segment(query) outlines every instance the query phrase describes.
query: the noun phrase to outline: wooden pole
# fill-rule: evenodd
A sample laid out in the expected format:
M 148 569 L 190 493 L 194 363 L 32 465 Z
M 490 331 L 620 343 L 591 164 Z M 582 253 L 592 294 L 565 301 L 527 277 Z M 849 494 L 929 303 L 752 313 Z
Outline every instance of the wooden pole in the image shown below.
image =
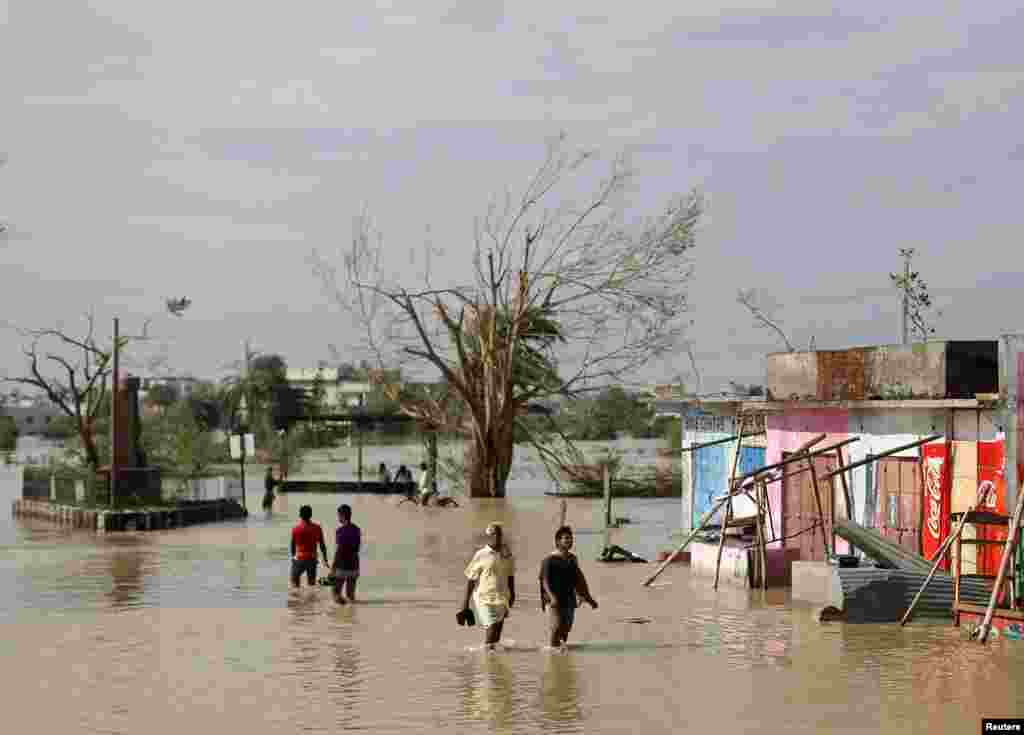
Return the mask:
M 819 478 L 821 480 L 827 480 L 843 472 L 850 471 L 885 457 L 910 449 L 914 448 L 926 443 L 942 438 L 942 434 L 935 434 L 916 441 L 877 454 L 873 454 L 869 457 L 863 460 L 847 465 L 841 470 L 834 470 Z M 830 447 L 825 450 L 819 450 L 818 454 L 834 449 L 834 447 Z
M 767 512 L 767 488 L 762 482 L 759 486 L 759 500 L 763 499 L 765 504 L 763 508 L 760 502 L 758 504 L 758 532 L 760 540 L 759 548 L 761 561 L 762 589 L 766 591 L 768 586 L 767 573 L 767 555 L 765 529 L 765 516 Z
M 654 573 L 643 582 L 643 586 L 647 587 L 682 553 L 698 534 L 702 532 L 714 516 L 732 495 L 740 491 L 733 489 L 725 496 L 716 500 L 710 509 L 706 512 L 697 525 L 669 557 L 656 569 Z M 824 438 L 826 434 L 820 434 L 810 440 L 796 451 L 805 452 Z M 761 469 L 772 469 L 786 465 L 803 458 L 796 457 Z M 831 451 L 835 447 L 831 447 L 822 451 Z M 847 440 L 847 443 L 854 440 Z
M 904 626 L 910 619 L 914 608 L 940 566 L 942 560 L 942 556 L 955 539 L 960 537 L 969 514 L 982 505 L 993 486 L 983 485 L 978 494 L 975 504 L 969 508 L 962 516 L 956 528 L 948 534 L 933 557 L 933 565 L 928 575 L 901 620 L 900 625 Z
M 807 458 L 810 469 L 814 491 L 814 495 L 817 507 L 819 519 L 819 525 L 822 538 L 824 553 L 824 560 L 827 561 L 829 557 L 829 552 L 827 536 L 825 529 L 825 521 L 820 497 L 817 473 L 813 458 Z
M 853 521 L 853 503 L 852 498 L 847 480 L 845 469 L 845 464 L 842 450 L 837 448 L 836 453 L 837 463 L 838 467 L 841 471 L 839 475 L 844 495 L 846 518 L 848 520 Z
M 677 548 L 655 571 L 652 575 L 643 582 L 643 586 L 649 586 L 675 559 L 678 555 L 682 553 L 685 549 L 697 535 L 704 530 L 707 525 L 714 516 L 726 502 L 730 498 L 727 496 L 717 500 L 701 519 L 697 527 L 693 529 L 689 535 Z
M 719 580 L 721 559 L 723 554 L 727 529 L 733 514 L 732 496 L 731 491 L 736 488 L 736 474 L 742 449 L 742 444 L 744 436 L 745 416 L 739 415 L 739 428 L 737 438 L 737 442 L 728 488 L 728 499 L 720 530 L 720 534 L 713 588 L 717 590 Z
M 117 495 L 118 463 L 118 433 L 120 428 L 118 419 L 119 367 L 119 320 L 116 316 L 113 320 L 113 330 L 114 334 L 112 351 L 113 355 L 111 403 L 111 433 L 110 494 L 110 506 L 115 508 Z
M 608 465 L 604 464 L 602 467 L 603 482 L 604 498 L 604 519 L 606 532 L 611 528 L 612 522 L 612 503 L 611 490 L 610 473 Z
M 1024 485 L 1018 491 L 1018 501 L 1012 518 L 1007 540 L 1003 552 L 994 588 L 984 617 L 976 632 L 979 641 L 985 643 L 990 629 L 992 620 L 1001 589 L 1006 577 L 1009 565 L 1020 531 L 1021 516 L 1024 511 Z

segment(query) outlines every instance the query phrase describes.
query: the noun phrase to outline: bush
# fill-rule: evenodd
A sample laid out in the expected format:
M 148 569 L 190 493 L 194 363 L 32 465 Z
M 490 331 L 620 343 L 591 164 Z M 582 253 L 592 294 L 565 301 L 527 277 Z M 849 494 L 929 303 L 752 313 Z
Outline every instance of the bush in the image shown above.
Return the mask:
M 16 423 L 12 416 L 0 415 L 0 451 L 15 451 L 18 434 Z

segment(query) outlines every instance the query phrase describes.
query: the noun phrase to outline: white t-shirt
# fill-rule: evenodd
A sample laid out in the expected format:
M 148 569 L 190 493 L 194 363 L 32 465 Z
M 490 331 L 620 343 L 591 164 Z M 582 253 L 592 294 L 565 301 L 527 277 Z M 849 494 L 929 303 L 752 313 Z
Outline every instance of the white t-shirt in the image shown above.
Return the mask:
M 433 478 L 429 468 L 421 471 L 419 483 L 419 490 L 421 494 L 433 491 Z
M 511 591 L 508 584 L 508 578 L 515 575 L 515 561 L 508 547 L 503 545 L 501 551 L 495 551 L 489 546 L 485 546 L 477 551 L 464 572 L 466 578 L 478 582 L 474 591 L 474 598 L 477 606 L 486 605 L 508 606 Z

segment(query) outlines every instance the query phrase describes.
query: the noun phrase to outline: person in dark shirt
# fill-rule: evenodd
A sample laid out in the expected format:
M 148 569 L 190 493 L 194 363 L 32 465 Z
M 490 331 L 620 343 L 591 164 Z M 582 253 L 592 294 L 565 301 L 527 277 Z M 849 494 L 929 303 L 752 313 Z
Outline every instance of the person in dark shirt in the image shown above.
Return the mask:
M 569 526 L 562 526 L 555 532 L 555 550 L 542 562 L 539 578 L 541 590 L 541 608 L 549 607 L 550 644 L 553 649 L 565 644 L 574 622 L 577 604 L 577 594 L 593 608 L 597 610 L 598 604 L 592 596 L 576 556 L 570 552 L 574 541 L 572 530 Z
M 338 507 L 338 516 L 339 526 L 336 531 L 336 551 L 332 570 L 335 578 L 334 599 L 339 604 L 344 604 L 348 601 L 354 601 L 357 580 L 359 576 L 359 553 L 361 545 L 361 529 L 351 522 L 351 506 L 344 504 Z
M 316 584 L 316 576 L 318 561 L 316 552 L 318 545 L 322 553 L 324 564 L 328 563 L 327 551 L 322 530 L 319 525 L 311 521 L 312 511 L 311 506 L 305 505 L 300 508 L 300 522 L 292 529 L 290 551 L 292 561 L 291 568 L 291 582 L 293 587 L 298 588 L 303 572 L 307 575 L 308 584 L 312 586 Z
M 273 468 L 268 465 L 265 476 L 265 493 L 262 502 L 262 506 L 265 511 L 270 512 L 272 508 L 275 495 L 274 494 L 274 489 L 276 482 L 273 476 Z

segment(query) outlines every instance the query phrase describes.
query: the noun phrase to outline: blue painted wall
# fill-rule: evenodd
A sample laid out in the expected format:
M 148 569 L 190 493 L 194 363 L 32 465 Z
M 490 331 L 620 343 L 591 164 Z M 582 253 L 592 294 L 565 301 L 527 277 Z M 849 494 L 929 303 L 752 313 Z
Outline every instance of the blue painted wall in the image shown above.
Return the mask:
M 732 450 L 730 443 L 697 450 L 693 452 L 693 486 L 694 496 L 692 524 L 696 525 L 713 504 L 713 497 L 720 495 L 725 491 L 731 467 L 728 461 Z M 743 447 L 741 451 L 738 472 L 742 474 L 764 466 L 765 462 L 765 447 Z

